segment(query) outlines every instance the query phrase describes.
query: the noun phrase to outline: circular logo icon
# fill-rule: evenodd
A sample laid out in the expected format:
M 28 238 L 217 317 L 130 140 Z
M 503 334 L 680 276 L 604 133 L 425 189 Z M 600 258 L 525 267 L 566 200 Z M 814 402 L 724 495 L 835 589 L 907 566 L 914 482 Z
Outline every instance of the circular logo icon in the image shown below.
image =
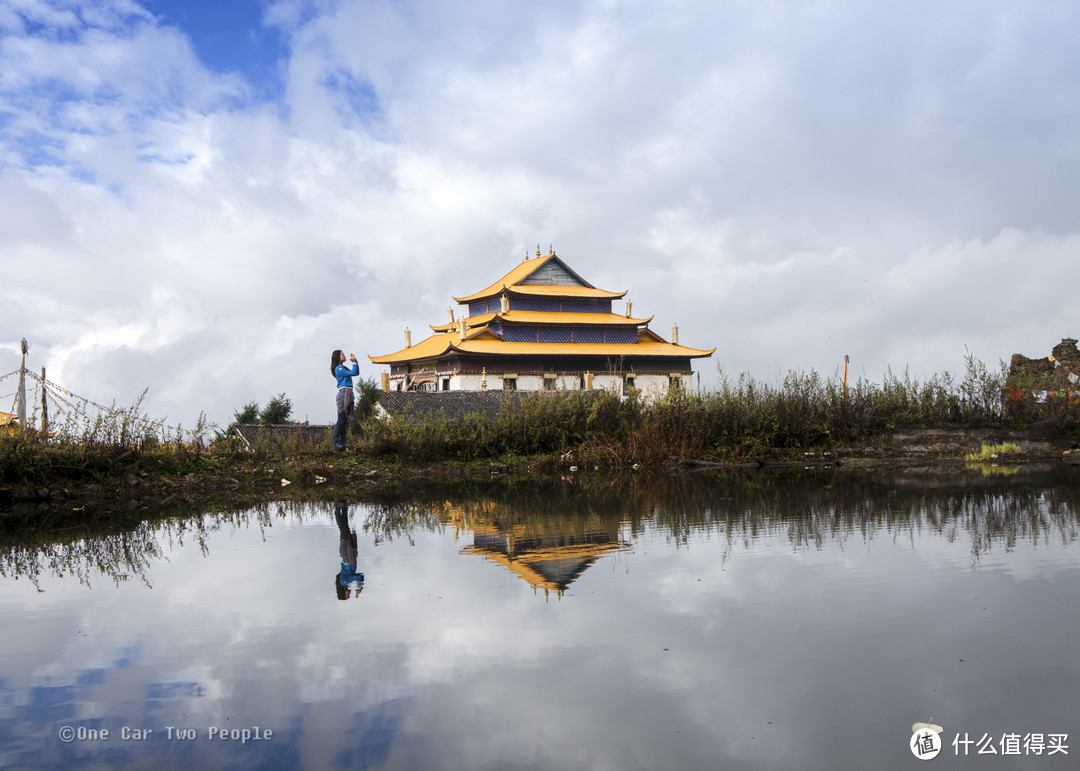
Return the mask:
M 932 759 L 938 755 L 941 749 L 941 739 L 937 732 L 928 728 L 915 731 L 912 735 L 909 745 L 912 752 L 915 757 L 921 760 L 928 760 Z

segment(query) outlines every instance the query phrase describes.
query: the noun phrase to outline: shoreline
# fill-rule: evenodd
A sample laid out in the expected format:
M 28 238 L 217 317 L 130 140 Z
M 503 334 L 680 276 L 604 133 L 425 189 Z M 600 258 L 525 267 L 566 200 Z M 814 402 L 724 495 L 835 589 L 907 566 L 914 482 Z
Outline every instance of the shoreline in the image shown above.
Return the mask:
M 363 500 L 406 495 L 417 486 L 501 482 L 508 484 L 539 479 L 629 475 L 638 477 L 747 470 L 820 469 L 869 471 L 919 467 L 947 470 L 974 463 L 963 458 L 986 445 L 1013 442 L 1020 451 L 979 463 L 987 468 L 1047 464 L 1080 467 L 1080 441 L 1061 432 L 1033 427 L 1026 429 L 903 429 L 854 446 L 807 450 L 774 450 L 753 458 L 671 458 L 663 464 L 584 468 L 573 453 L 484 461 L 413 464 L 395 459 L 376 459 L 321 450 L 284 454 L 237 453 L 225 456 L 208 453 L 194 454 L 182 468 L 192 467 L 183 474 L 162 465 L 162 458 L 144 457 L 104 473 L 76 467 L 57 467 L 51 479 L 40 469 L 36 470 L 42 484 L 0 485 L 0 527 L 5 530 L 63 519 L 70 527 L 103 516 L 129 521 L 144 511 L 149 517 L 173 509 L 213 508 L 236 509 L 238 503 L 250 505 L 278 500 L 326 500 L 345 494 Z

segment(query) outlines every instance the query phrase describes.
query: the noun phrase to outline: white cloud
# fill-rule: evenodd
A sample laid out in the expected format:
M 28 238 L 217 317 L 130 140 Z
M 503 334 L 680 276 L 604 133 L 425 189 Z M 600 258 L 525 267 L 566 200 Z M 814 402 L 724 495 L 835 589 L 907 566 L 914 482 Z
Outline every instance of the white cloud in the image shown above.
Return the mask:
M 920 373 L 959 368 L 964 344 L 990 363 L 1018 351 L 1037 355 L 1075 330 L 1067 298 L 1053 293 L 1076 278 L 1079 78 L 1076 10 L 1069 4 L 952 3 L 897 13 L 882 5 L 593 2 L 525 6 L 499 3 L 279 2 L 267 7 L 264 21 L 284 35 L 280 97 L 259 102 L 266 89 L 200 61 L 187 29 L 164 25 L 133 2 L 80 3 L 8 2 L 0 12 L 0 228 L 8 289 L 0 303 L 0 371 L 17 367 L 12 345 L 25 334 L 34 354 L 71 389 L 101 401 L 129 401 L 149 385 L 151 408 L 189 422 L 202 408 L 222 423 L 244 402 L 286 390 L 300 413 L 329 419 L 323 360 L 337 346 L 375 355 L 399 348 L 401 330 L 443 321 L 451 296 L 484 287 L 528 252 L 551 245 L 588 280 L 629 295 L 663 335 L 678 321 L 684 343 L 719 350 L 699 366 L 710 384 L 715 363 L 764 377 L 793 368 L 832 371 L 847 352 L 871 379 L 907 364 Z

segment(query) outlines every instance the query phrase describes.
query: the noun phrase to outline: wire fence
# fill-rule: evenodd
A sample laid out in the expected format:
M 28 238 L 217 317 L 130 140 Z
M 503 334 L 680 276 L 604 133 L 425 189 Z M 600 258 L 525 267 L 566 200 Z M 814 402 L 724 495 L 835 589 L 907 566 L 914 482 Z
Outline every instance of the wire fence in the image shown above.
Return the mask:
M 37 431 L 51 438 L 74 440 L 91 440 L 121 444 L 150 441 L 167 442 L 192 442 L 201 443 L 208 428 L 202 418 L 194 430 L 168 424 L 161 420 L 151 418 L 141 411 L 146 394 L 145 390 L 132 406 L 105 405 L 73 392 L 65 387 L 27 369 L 18 369 L 0 377 L 0 383 L 21 373 L 25 376 L 25 397 L 26 425 L 21 428 Z M 15 391 L 0 396 L 0 404 L 8 404 L 7 399 L 12 399 L 10 413 L 4 422 L 12 426 L 19 411 L 19 396 L 21 391 L 18 387 Z

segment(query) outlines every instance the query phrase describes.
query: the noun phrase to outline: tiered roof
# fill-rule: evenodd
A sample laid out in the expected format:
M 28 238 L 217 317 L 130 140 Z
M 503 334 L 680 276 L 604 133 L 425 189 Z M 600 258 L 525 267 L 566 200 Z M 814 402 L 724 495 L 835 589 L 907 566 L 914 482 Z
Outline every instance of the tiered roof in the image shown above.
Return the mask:
M 430 360 L 457 354 L 528 356 L 579 356 L 696 358 L 710 356 L 716 350 L 695 349 L 666 341 L 647 327 L 653 317 L 635 318 L 610 312 L 611 301 L 625 296 L 626 291 L 613 292 L 597 288 L 584 280 L 552 252 L 544 256 L 524 260 L 498 281 L 477 292 L 453 299 L 469 306 L 469 316 L 448 323 L 430 326 L 434 334 L 417 344 L 387 355 L 368 357 L 375 364 L 394 364 Z
M 557 312 L 506 311 L 508 312 L 495 312 L 466 318 L 467 329 L 485 328 L 495 321 L 504 321 L 508 323 L 531 324 L 574 324 L 632 326 L 637 327 L 648 324 L 654 318 L 632 318 L 618 314 Z M 447 323 L 440 325 L 429 325 L 432 330 L 438 332 L 448 332 L 457 328 L 457 323 Z
M 604 299 L 618 299 L 624 296 L 627 291 L 611 292 L 597 288 L 583 279 L 552 252 L 545 256 L 539 256 L 539 249 L 536 258 L 525 260 L 499 280 L 485 289 L 467 296 L 453 298 L 460 303 L 469 303 L 476 300 L 498 297 L 505 291 L 516 294 L 552 296 L 585 297 Z M 546 279 L 560 282 L 556 284 L 542 283 Z M 540 270 L 549 264 L 548 270 Z

